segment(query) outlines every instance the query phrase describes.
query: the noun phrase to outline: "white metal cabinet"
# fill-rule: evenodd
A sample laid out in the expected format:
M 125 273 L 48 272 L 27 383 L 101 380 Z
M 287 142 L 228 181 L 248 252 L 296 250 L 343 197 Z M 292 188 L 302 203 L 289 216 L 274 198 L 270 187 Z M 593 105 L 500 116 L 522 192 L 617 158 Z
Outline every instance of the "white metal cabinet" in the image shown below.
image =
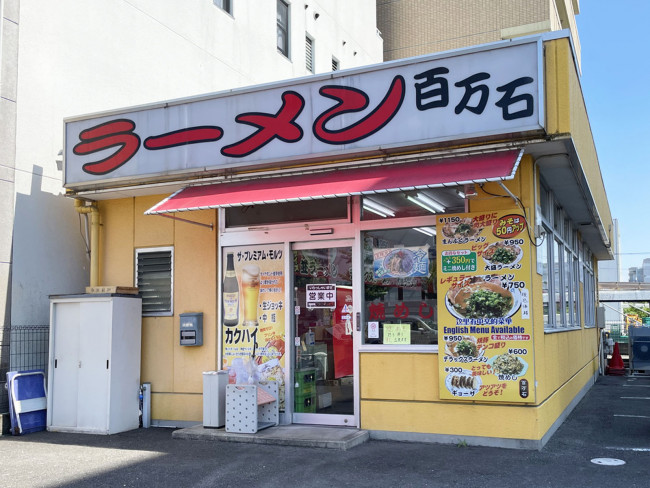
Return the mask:
M 103 295 L 75 295 L 50 297 L 50 352 L 49 356 L 47 429 L 53 431 L 80 432 L 110 434 L 138 428 L 139 424 L 139 400 L 141 344 L 141 301 L 140 297 L 109 294 Z

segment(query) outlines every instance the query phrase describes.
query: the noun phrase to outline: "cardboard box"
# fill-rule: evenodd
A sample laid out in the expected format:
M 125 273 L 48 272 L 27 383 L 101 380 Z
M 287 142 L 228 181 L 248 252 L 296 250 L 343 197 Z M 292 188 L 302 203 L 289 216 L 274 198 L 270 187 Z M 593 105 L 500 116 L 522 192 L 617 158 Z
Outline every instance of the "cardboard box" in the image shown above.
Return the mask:
M 87 294 L 120 294 L 137 295 L 139 291 L 137 287 L 113 286 L 88 286 L 85 290 Z

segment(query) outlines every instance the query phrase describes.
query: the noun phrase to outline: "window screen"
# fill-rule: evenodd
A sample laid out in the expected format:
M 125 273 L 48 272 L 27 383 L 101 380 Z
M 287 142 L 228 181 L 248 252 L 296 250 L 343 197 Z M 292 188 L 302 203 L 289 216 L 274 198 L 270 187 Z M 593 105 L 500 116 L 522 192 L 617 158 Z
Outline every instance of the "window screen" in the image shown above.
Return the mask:
M 136 250 L 136 284 L 142 297 L 142 309 L 143 315 L 169 315 L 173 313 L 172 301 L 173 255 L 173 248 L 154 248 Z
M 306 68 L 309 72 L 314 73 L 313 49 L 313 41 L 310 37 L 306 36 L 305 41 L 306 46 L 305 47 L 305 58 Z

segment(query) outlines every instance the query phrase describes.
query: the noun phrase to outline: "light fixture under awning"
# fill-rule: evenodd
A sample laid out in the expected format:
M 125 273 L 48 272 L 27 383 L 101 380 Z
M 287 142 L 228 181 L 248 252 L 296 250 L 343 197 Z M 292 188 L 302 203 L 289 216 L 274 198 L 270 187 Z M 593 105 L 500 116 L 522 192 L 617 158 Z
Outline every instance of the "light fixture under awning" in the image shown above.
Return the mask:
M 450 186 L 513 179 L 523 151 L 511 150 L 462 157 L 350 169 L 343 169 L 305 174 L 277 177 L 270 177 L 206 185 L 189 186 L 178 191 L 145 212 L 149 215 L 227 207 L 339 197 Z

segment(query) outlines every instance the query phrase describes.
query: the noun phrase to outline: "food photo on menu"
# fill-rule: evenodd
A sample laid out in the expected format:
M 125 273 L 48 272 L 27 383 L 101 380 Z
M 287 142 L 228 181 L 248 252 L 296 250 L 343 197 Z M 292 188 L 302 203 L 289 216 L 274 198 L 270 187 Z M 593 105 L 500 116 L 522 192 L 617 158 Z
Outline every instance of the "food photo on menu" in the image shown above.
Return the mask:
M 517 290 L 509 289 L 502 287 L 500 275 L 486 275 L 482 276 L 473 276 L 460 281 L 450 288 L 446 295 L 446 307 L 452 315 L 458 318 L 482 319 L 510 317 L 517 311 L 519 300 Z

